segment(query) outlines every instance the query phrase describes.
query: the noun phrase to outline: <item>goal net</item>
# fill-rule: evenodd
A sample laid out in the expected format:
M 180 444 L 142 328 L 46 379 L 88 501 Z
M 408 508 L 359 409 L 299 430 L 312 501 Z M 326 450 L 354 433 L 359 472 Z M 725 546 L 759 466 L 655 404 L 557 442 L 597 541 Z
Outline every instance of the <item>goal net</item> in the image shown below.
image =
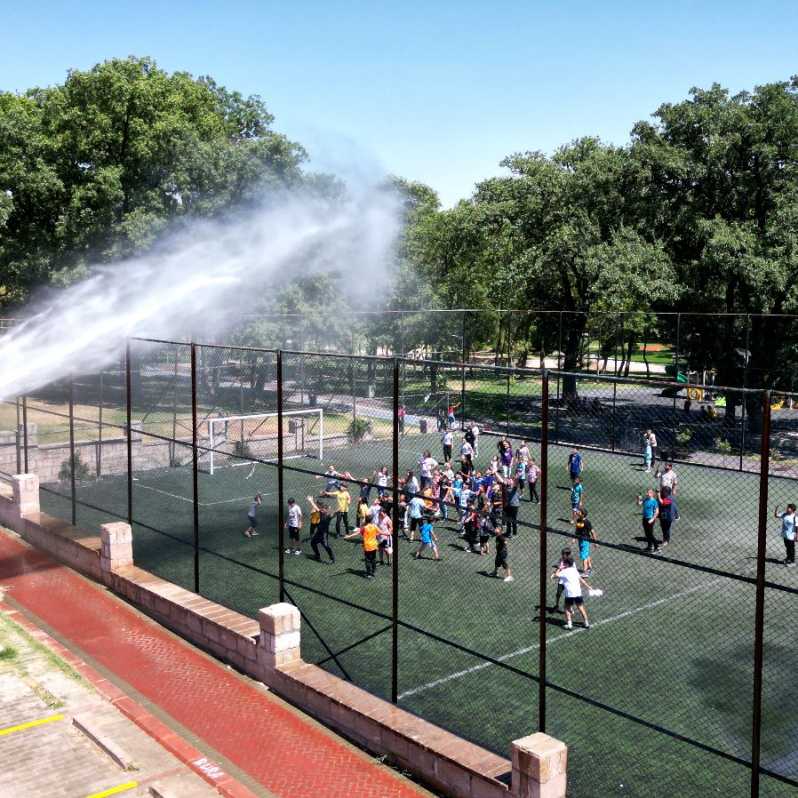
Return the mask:
M 276 461 L 278 453 L 278 413 L 262 413 L 237 416 L 225 416 L 206 419 L 206 433 L 199 442 L 201 448 L 199 461 L 202 469 L 211 475 L 218 469 L 252 464 L 255 460 Z M 285 458 L 308 457 L 323 459 L 324 433 L 324 414 L 322 408 L 288 411 L 283 413 L 283 450 Z

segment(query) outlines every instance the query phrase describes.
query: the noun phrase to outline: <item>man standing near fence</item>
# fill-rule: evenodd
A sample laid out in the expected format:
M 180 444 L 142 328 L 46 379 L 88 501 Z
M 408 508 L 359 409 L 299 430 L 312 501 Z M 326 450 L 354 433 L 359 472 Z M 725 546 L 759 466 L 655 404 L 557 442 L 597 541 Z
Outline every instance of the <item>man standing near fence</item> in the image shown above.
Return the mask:
M 784 512 L 779 512 L 778 505 L 774 509 L 774 517 L 781 519 L 781 533 L 785 547 L 785 554 L 784 565 L 789 568 L 795 567 L 796 518 L 796 505 L 790 502 Z

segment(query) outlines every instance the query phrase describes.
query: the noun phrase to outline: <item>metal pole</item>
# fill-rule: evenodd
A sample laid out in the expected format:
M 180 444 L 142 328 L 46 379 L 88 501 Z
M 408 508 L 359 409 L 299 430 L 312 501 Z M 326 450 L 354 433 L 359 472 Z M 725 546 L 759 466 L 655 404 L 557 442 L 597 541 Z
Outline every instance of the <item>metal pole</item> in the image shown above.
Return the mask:
M 560 415 L 561 393 L 561 386 L 559 370 L 563 368 L 562 353 L 563 325 L 563 311 L 559 311 L 558 353 L 557 362 L 558 373 L 557 378 L 557 403 L 555 407 L 555 444 L 559 443 L 559 425 Z
M 466 316 L 467 312 L 463 311 L 461 319 L 461 343 L 462 347 L 461 368 L 461 399 L 460 406 L 461 414 L 461 430 L 465 430 L 465 418 L 466 414 L 465 401 L 466 390 L 465 389 L 465 364 L 467 356 L 466 337 Z
M 102 476 L 102 458 L 103 436 L 103 408 L 104 384 L 103 371 L 101 370 L 99 376 L 99 391 L 98 414 L 98 443 L 96 457 L 96 475 L 98 479 Z
M 350 358 L 350 375 L 352 395 L 352 411 L 353 423 L 356 422 L 357 416 L 356 378 L 354 358 Z
M 680 348 L 679 339 L 682 333 L 682 313 L 676 313 L 676 350 L 673 369 L 674 373 L 673 378 L 677 383 L 679 380 L 679 352 Z M 674 392 L 673 399 L 673 407 L 674 423 L 676 420 L 676 395 Z
M 547 503 L 549 399 L 549 371 L 544 369 L 542 384 L 541 443 L 539 481 L 540 485 L 539 526 L 540 535 L 539 554 L 539 621 L 538 630 L 539 634 L 538 697 L 538 731 L 545 732 L 546 725 L 546 648 L 547 620 L 546 616 L 547 606 L 548 561 L 547 550 Z
M 27 397 L 23 394 L 22 401 L 22 414 L 23 436 L 23 451 L 24 473 L 29 473 L 28 434 L 27 409 Z
M 194 592 L 200 594 L 199 575 L 199 502 L 198 479 L 198 449 L 197 394 L 197 351 L 196 344 L 192 342 L 191 347 L 191 384 L 192 406 L 192 469 L 193 491 L 193 533 L 194 555 Z
M 77 523 L 76 500 L 76 460 L 75 441 L 74 418 L 74 377 L 70 373 L 69 386 L 69 436 L 70 458 L 70 477 L 71 499 L 71 522 L 74 527 Z
M 611 451 L 614 452 L 616 447 L 617 430 L 616 413 L 617 387 L 617 382 L 613 382 L 613 396 L 612 415 L 611 438 Z
M 18 396 L 15 400 L 16 420 L 16 434 L 15 438 L 16 444 L 16 474 L 22 473 L 22 453 L 20 443 L 20 434 L 21 430 L 20 417 L 20 399 Z
M 285 599 L 285 587 L 284 583 L 285 575 L 284 571 L 285 567 L 284 510 L 283 437 L 283 373 L 282 350 L 278 350 L 276 357 L 277 379 L 277 412 L 278 434 L 278 536 L 279 543 L 278 558 L 279 597 L 282 603 Z
M 126 404 L 127 459 L 127 510 L 128 522 L 132 527 L 133 521 L 133 466 L 132 443 L 132 379 L 131 352 L 130 341 L 126 341 L 125 362 Z
M 758 527 L 755 620 L 753 691 L 751 774 L 751 798 L 757 798 L 759 791 L 761 744 L 763 664 L 766 542 L 768 517 L 769 464 L 770 444 L 770 390 L 764 390 L 762 396 L 762 417 Z
M 393 554 L 392 567 L 392 666 L 391 699 L 394 704 L 398 703 L 398 640 L 399 598 L 399 427 L 399 360 L 394 357 L 393 372 L 393 417 L 392 462 L 393 485 L 392 496 Z
M 747 394 L 743 393 L 741 405 L 741 428 L 740 441 L 739 470 L 743 472 L 743 465 L 745 444 L 746 406 L 746 402 Z M 745 360 L 743 378 L 743 384 L 744 388 L 748 388 L 748 371 L 750 356 L 750 346 L 751 318 L 750 314 L 747 316 L 746 331 Z

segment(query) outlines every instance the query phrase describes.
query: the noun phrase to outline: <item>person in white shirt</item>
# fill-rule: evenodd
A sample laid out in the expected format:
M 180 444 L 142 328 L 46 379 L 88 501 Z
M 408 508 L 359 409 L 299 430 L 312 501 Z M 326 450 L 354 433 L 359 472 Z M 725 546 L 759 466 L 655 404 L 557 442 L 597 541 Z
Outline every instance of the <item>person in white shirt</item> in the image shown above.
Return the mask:
M 790 502 L 784 512 L 780 512 L 777 506 L 774 510 L 774 517 L 781 519 L 781 532 L 785 547 L 785 554 L 784 565 L 791 568 L 795 566 L 796 524 L 798 520 L 796 516 L 796 505 Z
M 480 431 L 478 426 L 476 422 L 472 422 L 471 427 L 472 434 L 474 439 L 473 443 L 474 455 L 478 457 L 478 447 Z
M 590 625 L 587 613 L 584 606 L 582 594 L 582 584 L 590 590 L 590 586 L 579 573 L 572 558 L 563 556 L 562 565 L 552 575 L 552 579 L 556 579 L 563 586 L 565 595 L 565 628 L 569 630 L 573 629 L 573 616 L 575 606 L 584 620 L 584 628 L 589 629 Z
M 446 462 L 451 460 L 453 441 L 454 438 L 453 433 L 450 429 L 445 429 L 441 436 L 441 440 L 443 452 L 443 460 Z
M 287 519 L 285 525 L 289 533 L 289 540 L 288 547 L 284 552 L 288 554 L 301 555 L 300 532 L 303 522 L 303 516 L 301 508 L 293 498 L 288 498 L 288 504 Z M 292 546 L 294 547 L 292 552 Z
M 460 450 L 461 460 L 461 469 L 464 474 L 470 474 L 473 469 L 473 462 L 474 450 L 471 444 L 467 440 L 463 440 Z
M 422 457 L 419 461 L 421 484 L 420 486 L 422 490 L 429 487 L 432 483 L 433 471 L 438 466 L 438 462 L 432 457 L 430 451 L 424 451 Z
M 678 478 L 671 463 L 667 463 L 663 471 L 659 474 L 660 488 L 660 493 L 663 488 L 670 488 L 671 492 L 671 495 L 675 496 L 677 494 Z
M 651 468 L 653 468 L 655 478 L 659 477 L 659 470 L 656 464 L 657 462 L 657 455 L 658 451 L 657 444 L 657 439 L 655 433 L 650 429 L 645 432 L 645 437 L 651 448 Z

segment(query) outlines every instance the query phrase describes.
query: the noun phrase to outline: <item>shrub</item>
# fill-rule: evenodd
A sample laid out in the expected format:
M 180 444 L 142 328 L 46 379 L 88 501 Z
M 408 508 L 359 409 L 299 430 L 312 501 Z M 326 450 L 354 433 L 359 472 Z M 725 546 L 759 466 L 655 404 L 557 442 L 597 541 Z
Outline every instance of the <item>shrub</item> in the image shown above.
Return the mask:
M 347 427 L 347 435 L 350 442 L 354 444 L 362 442 L 366 436 L 372 434 L 372 424 L 368 419 L 362 418 L 354 418 Z
M 88 465 L 82 459 L 79 451 L 75 451 L 75 480 L 78 482 L 88 480 L 91 476 L 91 472 Z M 61 465 L 58 474 L 58 481 L 65 483 L 71 481 L 72 471 L 72 467 L 71 458 L 66 458 Z

